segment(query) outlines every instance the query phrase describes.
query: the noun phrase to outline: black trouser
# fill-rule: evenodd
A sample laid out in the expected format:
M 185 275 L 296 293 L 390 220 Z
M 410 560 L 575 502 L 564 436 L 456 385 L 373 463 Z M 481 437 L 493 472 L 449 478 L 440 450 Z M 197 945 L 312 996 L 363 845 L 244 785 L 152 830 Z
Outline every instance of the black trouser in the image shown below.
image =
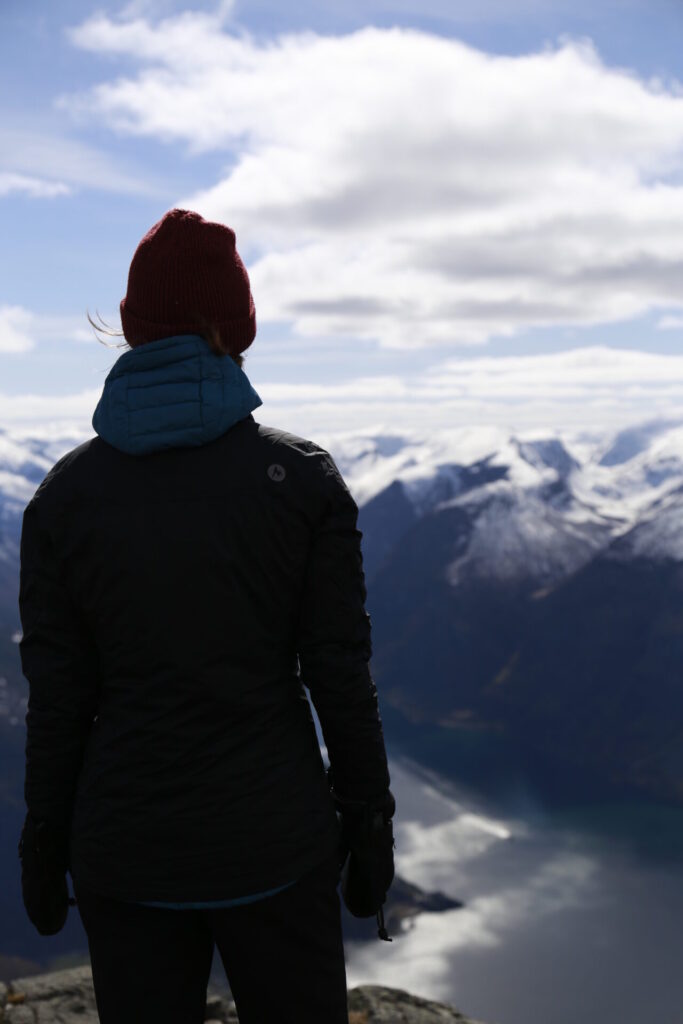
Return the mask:
M 348 1024 L 346 977 L 338 884 L 341 872 L 336 858 L 320 865 L 283 891 L 253 903 L 224 908 L 183 910 L 149 907 L 111 899 L 73 885 L 78 908 L 88 939 L 95 994 L 101 1024 L 200 1024 L 204 1021 L 206 996 L 215 943 L 218 948 L 241 1024 Z

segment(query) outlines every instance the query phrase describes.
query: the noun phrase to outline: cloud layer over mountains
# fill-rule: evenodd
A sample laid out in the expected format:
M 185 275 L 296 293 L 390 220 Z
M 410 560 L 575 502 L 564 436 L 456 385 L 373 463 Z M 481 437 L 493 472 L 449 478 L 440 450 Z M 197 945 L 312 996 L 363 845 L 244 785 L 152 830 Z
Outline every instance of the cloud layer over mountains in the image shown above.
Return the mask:
M 366 28 L 340 37 L 296 32 L 261 43 L 245 31 L 228 32 L 219 16 L 187 11 L 154 23 L 138 16 L 118 21 L 99 13 L 70 31 L 73 44 L 98 54 L 125 59 L 124 72 L 80 93 L 62 95 L 59 104 L 80 119 L 101 121 L 115 132 L 158 140 L 191 153 L 226 153 L 226 168 L 219 182 L 182 200 L 205 215 L 233 224 L 250 262 L 261 321 L 291 321 L 300 336 L 348 335 L 395 348 L 477 343 L 537 326 L 580 325 L 622 321 L 657 307 L 681 308 L 683 193 L 680 180 L 683 133 L 683 95 L 675 84 L 642 80 L 625 70 L 606 66 L 589 42 L 569 40 L 540 52 L 515 56 L 491 55 L 449 38 L 405 28 Z

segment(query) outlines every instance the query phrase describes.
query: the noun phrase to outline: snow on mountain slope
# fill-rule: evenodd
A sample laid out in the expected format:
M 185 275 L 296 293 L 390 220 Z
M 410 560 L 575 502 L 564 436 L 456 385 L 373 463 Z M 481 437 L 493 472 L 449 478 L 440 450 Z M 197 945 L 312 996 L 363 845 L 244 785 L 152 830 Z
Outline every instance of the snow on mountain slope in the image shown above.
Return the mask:
M 317 435 L 313 440 L 330 451 L 360 507 L 365 504 L 396 480 L 400 480 L 408 497 L 421 515 L 429 506 L 429 497 L 435 489 L 436 480 L 452 481 L 457 487 L 457 467 L 467 467 L 495 454 L 507 441 L 507 432 L 500 428 L 485 426 L 440 431 L 424 437 L 401 435 L 367 435 L 352 432 L 321 436 Z
M 473 529 L 466 551 L 446 567 L 446 577 L 454 585 L 475 577 L 513 582 L 529 577 L 542 587 L 551 586 L 590 561 L 609 541 L 612 535 L 608 524 L 597 518 L 576 523 L 533 492 L 513 492 L 504 481 L 486 487 L 487 498 L 479 503 L 473 518 Z M 439 507 L 473 506 L 473 496 L 469 494 L 446 503 Z
M 0 427 L 0 521 L 22 512 L 46 473 L 62 455 L 86 439 L 88 435 L 71 435 L 53 439 L 29 437 L 9 433 Z
M 402 432 L 372 435 L 351 431 L 313 438 L 332 453 L 360 508 L 397 481 L 419 518 L 454 506 L 466 510 L 473 524 L 467 546 L 445 570 L 453 583 L 471 574 L 509 579 L 532 574 L 548 585 L 576 569 L 618 539 L 629 537 L 628 545 L 617 550 L 657 559 L 668 557 L 683 561 L 683 421 L 652 420 L 618 432 L 533 430 L 513 434 L 498 426 L 457 427 L 422 436 Z M 93 434 L 53 438 L 24 436 L 0 430 L 0 528 L 0 549 L 13 557 L 17 553 L 9 548 L 11 528 L 47 470 L 66 452 Z
M 677 421 L 661 419 L 656 419 L 621 430 L 610 439 L 599 459 L 599 464 L 605 466 L 612 466 L 622 464 L 630 461 L 636 456 L 647 451 L 654 446 L 661 435 L 666 434 L 679 425 Z
M 647 511 L 627 533 L 620 538 L 620 543 L 612 546 L 605 554 L 612 560 L 625 561 L 638 557 L 658 561 L 668 559 L 683 562 L 683 486 L 680 485 L 655 501 Z
M 88 435 L 74 434 L 51 439 L 12 435 L 0 428 L 0 567 L 8 570 L 10 579 L 14 579 L 14 568 L 18 565 L 21 519 L 24 509 L 47 472 L 62 455 L 86 439 Z M 0 586 L 4 585 L 4 575 L 0 574 Z
M 677 526 L 681 498 L 664 501 L 683 485 L 683 423 L 656 420 L 619 433 L 530 431 L 512 435 L 497 427 L 457 429 L 422 439 L 395 436 L 390 454 L 384 454 L 380 439 L 349 435 L 326 439 L 360 506 L 397 479 L 419 515 L 451 506 L 468 509 L 475 523 L 467 550 L 448 568 L 450 578 L 456 583 L 466 570 L 506 578 L 533 573 L 550 581 L 575 570 L 621 535 L 630 534 L 642 520 L 642 525 L 633 536 L 633 551 L 657 559 L 664 557 L 682 558 L 683 540 Z M 479 487 L 471 472 L 473 465 L 483 471 Z

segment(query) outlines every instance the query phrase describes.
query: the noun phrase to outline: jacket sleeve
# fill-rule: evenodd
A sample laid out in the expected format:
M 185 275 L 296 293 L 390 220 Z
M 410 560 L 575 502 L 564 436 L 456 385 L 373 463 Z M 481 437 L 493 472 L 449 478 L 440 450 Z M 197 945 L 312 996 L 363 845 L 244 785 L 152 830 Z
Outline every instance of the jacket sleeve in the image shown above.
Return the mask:
M 26 752 L 24 795 L 28 810 L 34 818 L 65 824 L 69 822 L 85 744 L 98 704 L 98 663 L 95 648 L 68 593 L 50 535 L 41 521 L 35 496 L 24 511 L 21 534 L 19 608 L 23 633 L 19 646 L 23 674 L 30 685 L 26 719 Z
M 308 688 L 320 722 L 333 774 L 335 790 L 342 796 L 352 800 L 376 800 L 384 797 L 390 783 L 377 691 L 369 667 L 371 655 L 371 620 L 365 609 L 366 591 L 362 562 L 361 531 L 357 529 L 358 508 L 329 453 L 322 452 L 317 469 L 322 475 L 325 498 L 323 515 L 315 530 L 308 561 L 300 613 L 297 646 L 302 681 Z

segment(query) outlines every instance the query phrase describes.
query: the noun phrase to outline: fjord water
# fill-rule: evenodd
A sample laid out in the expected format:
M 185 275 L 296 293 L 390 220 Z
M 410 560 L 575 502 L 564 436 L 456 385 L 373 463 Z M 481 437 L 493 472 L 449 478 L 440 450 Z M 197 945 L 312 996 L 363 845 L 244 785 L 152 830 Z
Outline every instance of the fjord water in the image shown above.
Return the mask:
M 438 890 L 464 901 L 466 907 L 446 912 L 421 914 L 392 942 L 347 943 L 347 984 L 377 983 L 400 987 L 424 997 L 452 1002 L 463 1012 L 488 1024 L 639 1024 L 645 1020 L 663 1024 L 683 1023 L 683 808 L 624 798 L 608 799 L 602 794 L 572 800 L 569 796 L 539 799 L 518 765 L 511 761 L 508 776 L 491 775 L 491 761 L 499 757 L 496 740 L 477 738 L 461 761 L 461 782 L 389 748 L 392 788 L 398 801 L 395 828 L 397 874 L 427 890 Z M 477 778 L 476 757 L 482 769 Z

